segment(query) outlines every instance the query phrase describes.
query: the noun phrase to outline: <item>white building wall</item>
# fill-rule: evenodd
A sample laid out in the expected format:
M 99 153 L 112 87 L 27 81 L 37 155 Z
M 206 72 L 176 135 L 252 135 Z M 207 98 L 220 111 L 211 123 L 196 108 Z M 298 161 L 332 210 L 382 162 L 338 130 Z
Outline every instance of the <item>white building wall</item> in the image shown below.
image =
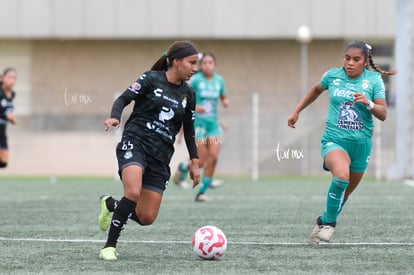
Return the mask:
M 395 33 L 395 0 L 389 0 L 224 0 L 61 0 L 0 0 L 0 38 L 19 38 L 30 39 L 37 38 L 140 39 L 195 38 L 212 39 L 216 38 L 237 39 L 290 39 L 295 38 L 298 27 L 306 23 L 311 29 L 315 39 L 353 37 L 376 38 L 393 38 Z

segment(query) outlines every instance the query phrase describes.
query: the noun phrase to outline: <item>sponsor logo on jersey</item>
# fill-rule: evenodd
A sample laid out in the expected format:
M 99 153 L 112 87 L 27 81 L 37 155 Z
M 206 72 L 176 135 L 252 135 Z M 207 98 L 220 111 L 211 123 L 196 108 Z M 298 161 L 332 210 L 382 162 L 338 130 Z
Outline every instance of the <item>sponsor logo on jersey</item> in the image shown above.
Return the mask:
M 358 110 L 352 102 L 347 101 L 339 106 L 339 110 L 337 122 L 337 127 L 341 129 L 354 130 L 360 130 L 364 129 L 364 127 L 361 116 Z
M 206 98 L 218 98 L 219 96 L 219 91 L 213 90 L 203 90 L 200 92 L 200 96 Z
M 172 108 L 169 108 L 164 106 L 163 105 L 162 110 L 159 115 L 159 120 L 162 122 L 166 122 L 164 121 L 171 120 L 174 116 L 174 112 Z
M 124 155 L 124 159 L 130 159 L 134 156 L 133 155 L 132 151 L 128 150 L 127 150 Z
M 128 89 L 129 90 L 132 92 L 136 93 L 137 94 L 138 94 L 140 89 L 141 89 L 141 84 L 138 82 L 136 82 L 132 84 Z
M 187 97 L 185 96 L 182 101 L 182 107 L 185 108 L 186 108 L 187 104 Z
M 365 79 L 362 81 L 362 88 L 364 89 L 368 89 L 369 87 L 369 81 Z
M 354 97 L 355 92 L 348 90 L 342 90 L 338 88 L 336 88 L 333 93 L 333 96 L 342 97 L 346 98 L 353 99 Z

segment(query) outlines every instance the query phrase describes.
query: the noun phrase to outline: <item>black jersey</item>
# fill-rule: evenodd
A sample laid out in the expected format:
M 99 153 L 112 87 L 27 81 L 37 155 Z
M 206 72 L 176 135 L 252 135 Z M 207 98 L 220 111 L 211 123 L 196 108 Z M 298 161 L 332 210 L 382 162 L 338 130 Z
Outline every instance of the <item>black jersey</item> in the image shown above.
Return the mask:
M 188 84 L 184 82 L 180 85 L 176 85 L 168 82 L 165 71 L 148 71 L 140 76 L 114 103 L 110 117 L 120 120 L 122 109 L 133 100 L 135 101 L 133 110 L 125 125 L 123 136 L 131 139 L 135 142 L 141 145 L 145 152 L 164 162 L 169 163 L 174 151 L 174 147 L 175 137 L 183 124 L 193 124 L 195 109 L 195 94 Z
M 1 86 L 2 86 L 0 81 L 0 125 L 6 125 L 8 121 L 7 118 L 7 114 L 14 111 L 14 106 L 13 101 L 15 97 L 15 93 L 13 90 L 11 93 L 11 98 L 7 97 Z

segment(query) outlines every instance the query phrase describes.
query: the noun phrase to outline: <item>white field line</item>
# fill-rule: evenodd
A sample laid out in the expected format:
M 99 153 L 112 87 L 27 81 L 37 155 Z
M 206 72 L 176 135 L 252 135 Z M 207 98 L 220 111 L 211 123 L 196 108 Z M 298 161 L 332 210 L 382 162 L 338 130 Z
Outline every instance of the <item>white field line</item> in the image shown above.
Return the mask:
M 90 239 L 63 239 L 41 238 L 14 238 L 0 237 L 0 241 L 21 242 L 40 242 L 63 243 L 104 243 L 104 240 Z M 321 243 L 321 245 L 338 246 L 414 246 L 414 243 L 408 242 L 355 242 L 353 243 Z M 228 244 L 241 245 L 253 245 L 276 246 L 303 246 L 308 244 L 304 242 L 228 242 Z M 118 242 L 125 243 L 132 243 L 155 244 L 191 244 L 191 241 L 167 241 L 145 240 L 121 240 Z

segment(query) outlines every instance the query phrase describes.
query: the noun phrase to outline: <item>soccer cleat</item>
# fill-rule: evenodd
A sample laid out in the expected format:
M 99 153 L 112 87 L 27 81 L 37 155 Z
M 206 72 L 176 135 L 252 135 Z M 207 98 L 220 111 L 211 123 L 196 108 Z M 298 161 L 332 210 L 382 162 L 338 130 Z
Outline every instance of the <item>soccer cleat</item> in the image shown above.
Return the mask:
M 317 235 L 319 239 L 320 240 L 325 242 L 329 242 L 331 239 L 335 231 L 335 227 L 331 225 L 324 225 L 320 226 L 320 229 Z
M 210 187 L 211 188 L 217 188 L 223 185 L 223 180 L 217 179 L 215 179 L 211 182 Z
M 195 201 L 198 202 L 209 202 L 210 200 L 210 198 L 208 196 L 204 194 L 198 193 L 196 196 Z
M 182 181 L 181 181 L 177 183 L 175 183 L 177 186 L 183 189 L 189 189 L 190 187 L 190 185 L 184 180 Z
M 100 201 L 101 211 L 98 220 L 99 226 L 102 231 L 106 231 L 108 228 L 110 224 L 112 216 L 112 214 L 108 209 L 106 205 L 106 200 L 111 197 L 107 195 L 103 195 L 100 197 Z
M 313 229 L 310 235 L 309 240 L 309 244 L 316 245 L 318 245 L 320 241 L 319 237 L 318 236 L 318 235 L 320 231 L 320 225 L 316 224 Z
M 118 258 L 116 257 L 120 254 L 118 254 L 115 247 L 107 247 L 102 249 L 101 249 L 100 253 L 100 257 L 101 259 L 110 261 L 113 260 L 117 260 Z

